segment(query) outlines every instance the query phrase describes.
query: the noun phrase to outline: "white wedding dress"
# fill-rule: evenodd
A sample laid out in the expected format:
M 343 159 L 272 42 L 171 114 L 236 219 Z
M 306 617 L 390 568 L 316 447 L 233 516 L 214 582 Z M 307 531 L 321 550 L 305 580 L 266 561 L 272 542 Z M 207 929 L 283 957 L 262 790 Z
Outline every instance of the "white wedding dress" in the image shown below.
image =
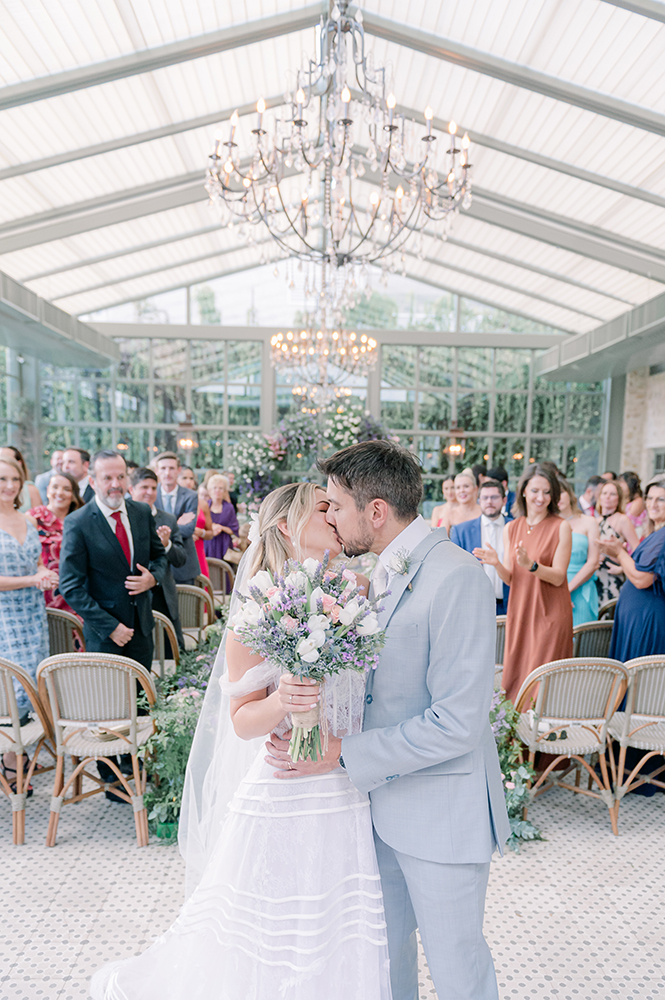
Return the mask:
M 234 795 L 200 881 L 172 926 L 143 955 L 104 967 L 94 975 L 90 989 L 94 1000 L 367 1000 L 390 1000 L 389 964 L 381 887 L 375 853 L 368 797 L 355 788 L 343 769 L 313 777 L 275 779 L 274 768 L 265 763 L 263 746 Z M 325 716 L 333 734 L 361 731 L 364 700 L 364 675 L 346 669 L 326 683 Z M 227 694 L 237 695 L 266 686 L 266 663 L 247 672 L 237 686 L 225 680 Z M 282 731 L 291 727 L 287 718 Z

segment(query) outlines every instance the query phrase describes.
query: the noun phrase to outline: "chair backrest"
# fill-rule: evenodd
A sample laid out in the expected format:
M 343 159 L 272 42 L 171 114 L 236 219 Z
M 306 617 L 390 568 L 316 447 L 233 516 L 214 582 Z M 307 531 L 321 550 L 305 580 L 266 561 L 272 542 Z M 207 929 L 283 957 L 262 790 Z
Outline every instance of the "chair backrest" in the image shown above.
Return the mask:
M 618 599 L 618 597 L 607 602 L 600 607 L 598 613 L 598 620 L 613 620 L 615 616 L 615 611 Z
M 154 639 L 154 659 L 159 662 L 162 676 L 164 675 L 165 665 L 166 661 L 172 658 L 177 668 L 180 654 L 175 629 L 170 619 L 162 613 L 153 610 L 153 615 L 155 622 L 153 633 Z M 167 652 L 167 639 L 170 646 L 171 656 Z
M 607 657 L 610 649 L 613 625 L 613 619 L 609 619 L 601 621 L 592 621 L 573 627 L 573 657 Z
M 181 584 L 177 586 L 179 615 L 182 629 L 197 629 L 201 630 L 215 621 L 215 617 L 213 601 L 207 591 L 201 587 Z M 209 619 L 206 621 L 206 614 Z
M 628 683 L 627 671 L 620 662 L 609 658 L 587 657 L 553 661 L 534 670 L 523 682 L 516 700 L 516 708 L 523 713 L 530 705 L 535 695 L 535 719 L 554 719 L 568 722 L 587 721 L 603 722 L 603 730 L 622 699 Z
M 660 654 L 637 658 L 626 662 L 625 666 L 629 676 L 629 691 L 626 710 L 627 714 L 632 714 L 648 716 L 665 717 L 665 655 Z
M 42 702 L 30 676 L 25 670 L 18 665 L 0 656 L 0 717 L 3 721 L 4 734 L 0 729 L 0 734 L 9 736 L 15 744 L 20 742 L 20 713 L 18 708 L 14 683 L 14 678 L 22 685 L 41 724 L 47 737 L 52 739 L 52 727 L 47 704 Z M 10 748 L 0 738 L 0 753 Z
M 137 745 L 137 680 L 143 688 L 151 705 L 156 701 L 156 690 L 151 675 L 141 664 L 127 657 L 100 653 L 72 653 L 49 657 L 40 664 L 37 675 L 40 698 L 50 705 L 58 751 L 64 752 L 62 727 L 72 723 L 89 724 L 129 720 L 130 726 L 128 752 L 134 752 Z
M 503 665 L 504 656 L 505 638 L 506 620 L 507 616 L 497 616 L 496 621 L 496 641 L 495 664 L 498 665 Z
M 74 614 L 63 609 L 47 608 L 47 619 L 48 623 L 50 656 L 65 653 L 85 651 L 85 644 L 81 622 Z
M 203 574 L 199 574 L 196 578 L 196 585 L 202 589 L 208 594 L 214 606 L 214 593 L 213 586 L 209 577 Z
M 210 578 L 214 592 L 229 595 L 232 591 L 235 579 L 235 575 L 232 567 L 224 560 L 209 557 L 207 560 L 209 570 Z

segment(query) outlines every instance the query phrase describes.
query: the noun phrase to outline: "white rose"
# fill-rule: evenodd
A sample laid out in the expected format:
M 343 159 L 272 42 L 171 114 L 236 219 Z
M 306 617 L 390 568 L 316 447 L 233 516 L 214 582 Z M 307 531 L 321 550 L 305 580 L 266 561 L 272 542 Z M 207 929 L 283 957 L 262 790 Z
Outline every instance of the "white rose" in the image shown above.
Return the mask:
M 232 624 L 233 629 L 239 626 L 256 626 L 264 619 L 264 615 L 260 606 L 252 600 L 247 600 L 233 617 Z
M 324 615 L 311 615 L 307 622 L 307 628 L 310 633 L 317 631 L 325 631 L 330 625 L 330 620 Z
M 350 599 L 344 607 L 341 608 L 339 615 L 339 621 L 346 626 L 351 625 L 360 612 L 360 605 L 357 599 Z
M 324 593 L 321 587 L 314 588 L 310 597 L 309 604 L 309 611 L 316 613 L 318 610 L 318 603 L 324 598 Z
M 272 607 L 278 606 L 284 596 L 283 592 L 281 590 L 277 590 L 273 595 L 269 597 L 269 602 Z
M 312 635 L 310 637 L 301 639 L 296 648 L 296 653 L 302 661 L 309 663 L 315 663 L 319 658 L 318 647 Z
M 285 578 L 285 583 L 301 591 L 305 592 L 308 583 L 307 576 L 301 571 L 291 571 Z
M 373 635 L 379 631 L 380 627 L 377 616 L 375 612 L 369 612 L 369 614 L 358 623 L 356 627 L 357 631 L 360 635 L 369 636 Z
M 320 567 L 320 563 L 312 557 L 305 559 L 302 565 L 304 570 L 311 579 L 315 574 L 316 574 Z
M 274 585 L 270 573 L 267 571 L 259 571 L 255 576 L 250 579 L 249 583 L 249 587 L 258 589 L 261 594 L 265 594 L 267 590 Z

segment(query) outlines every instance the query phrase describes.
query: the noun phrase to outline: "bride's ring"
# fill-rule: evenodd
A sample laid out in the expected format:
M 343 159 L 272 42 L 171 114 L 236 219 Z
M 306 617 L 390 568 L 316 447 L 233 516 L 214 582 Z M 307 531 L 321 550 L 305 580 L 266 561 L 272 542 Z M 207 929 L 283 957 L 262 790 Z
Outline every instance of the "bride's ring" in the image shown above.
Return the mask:
M 293 696 L 291 693 L 290 698 L 290 703 L 293 703 Z

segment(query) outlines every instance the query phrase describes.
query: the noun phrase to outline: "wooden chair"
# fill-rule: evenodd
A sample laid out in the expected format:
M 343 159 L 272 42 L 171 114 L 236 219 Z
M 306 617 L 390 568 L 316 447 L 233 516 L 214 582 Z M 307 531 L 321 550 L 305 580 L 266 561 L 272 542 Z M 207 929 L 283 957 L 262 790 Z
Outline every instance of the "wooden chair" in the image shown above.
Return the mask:
M 608 657 L 610 649 L 613 625 L 613 619 L 587 622 L 573 628 L 573 657 L 577 658 L 600 657 Z
M 163 678 L 167 672 L 175 672 L 179 663 L 180 653 L 175 629 L 170 619 L 162 613 L 153 610 L 155 625 L 153 631 L 154 648 L 153 661 L 153 673 L 158 666 L 159 676 Z M 167 643 L 170 648 L 171 655 L 167 657 Z
M 613 620 L 615 616 L 615 613 L 618 597 L 607 602 L 600 607 L 598 613 L 598 620 Z
M 195 585 L 206 591 L 210 598 L 214 609 L 216 605 L 215 595 L 211 581 L 209 577 L 203 574 L 199 574 L 196 579 L 196 583 Z
M 214 596 L 223 604 L 229 603 L 235 580 L 235 574 L 232 566 L 224 560 L 213 558 L 207 559 Z
M 183 635 L 191 644 L 191 648 L 204 639 L 206 627 L 216 621 L 213 602 L 208 591 L 202 587 L 180 584 L 177 587 L 179 614 Z
M 144 805 L 145 771 L 140 765 L 138 751 L 156 729 L 150 716 L 137 716 L 137 681 L 146 693 L 149 704 L 154 704 L 156 697 L 155 686 L 149 672 L 135 660 L 113 654 L 93 653 L 74 653 L 49 657 L 40 664 L 37 673 L 40 698 L 49 703 L 55 732 L 57 763 L 46 845 L 55 847 L 59 816 L 63 804 L 70 804 L 108 790 L 133 806 L 138 847 L 146 846 L 149 838 L 147 815 Z M 103 760 L 118 779 L 109 784 L 86 769 L 89 763 Z M 130 754 L 132 764 L 132 778 L 122 774 L 115 759 L 117 754 Z M 73 773 L 65 780 L 65 755 L 72 755 Z M 81 791 L 84 776 L 97 786 L 86 792 Z
M 51 656 L 71 652 L 84 652 L 86 648 L 80 619 L 75 615 L 63 609 L 47 608 L 47 616 L 49 636 L 49 647 Z
M 658 766 L 648 774 L 643 774 L 643 767 L 654 757 L 665 754 L 665 655 L 651 655 L 627 661 L 624 665 L 628 675 L 628 689 L 625 710 L 615 713 L 609 724 L 610 748 L 610 765 L 613 773 L 615 792 L 615 816 L 618 824 L 618 814 L 621 800 L 629 792 L 645 783 L 652 784 L 665 790 L 665 781 L 656 779 L 665 769 L 665 765 Z M 626 755 L 629 746 L 645 752 L 624 781 Z M 612 740 L 619 744 L 618 767 L 615 762 Z
M 53 731 L 48 712 L 40 699 L 29 674 L 18 665 L 0 657 L 0 754 L 15 752 L 16 758 L 16 781 L 7 780 L 0 771 L 0 788 L 9 799 L 12 809 L 13 845 L 23 845 L 25 837 L 25 810 L 27 791 L 34 774 L 40 752 L 44 747 L 55 760 Z M 22 685 L 29 699 L 36 718 L 21 726 L 14 685 L 14 678 Z M 28 769 L 24 774 L 24 763 L 28 755 L 28 748 L 35 747 Z M 51 766 L 40 769 L 40 773 L 55 768 Z M 15 783 L 17 788 L 14 793 L 11 786 Z
M 536 753 L 545 753 L 554 757 L 539 775 L 529 794 L 532 799 L 554 785 L 601 800 L 607 805 L 614 835 L 618 835 L 614 796 L 605 758 L 608 724 L 626 692 L 628 676 L 622 663 L 608 658 L 588 657 L 553 661 L 534 670 L 524 681 L 517 696 L 516 708 L 521 713 L 517 728 L 518 736 L 529 751 L 529 761 L 533 767 Z M 568 758 L 570 765 L 564 772 L 553 770 L 561 758 Z M 601 772 L 600 778 L 591 763 L 584 758 L 597 756 Z M 579 787 L 582 769 L 587 770 L 588 788 Z M 564 779 L 575 769 L 575 785 L 569 785 Z M 535 708 L 530 707 L 535 698 Z M 598 788 L 592 790 L 593 782 Z
M 504 657 L 506 624 L 507 616 L 503 615 L 496 618 L 496 645 L 495 662 L 496 666 L 503 666 Z

